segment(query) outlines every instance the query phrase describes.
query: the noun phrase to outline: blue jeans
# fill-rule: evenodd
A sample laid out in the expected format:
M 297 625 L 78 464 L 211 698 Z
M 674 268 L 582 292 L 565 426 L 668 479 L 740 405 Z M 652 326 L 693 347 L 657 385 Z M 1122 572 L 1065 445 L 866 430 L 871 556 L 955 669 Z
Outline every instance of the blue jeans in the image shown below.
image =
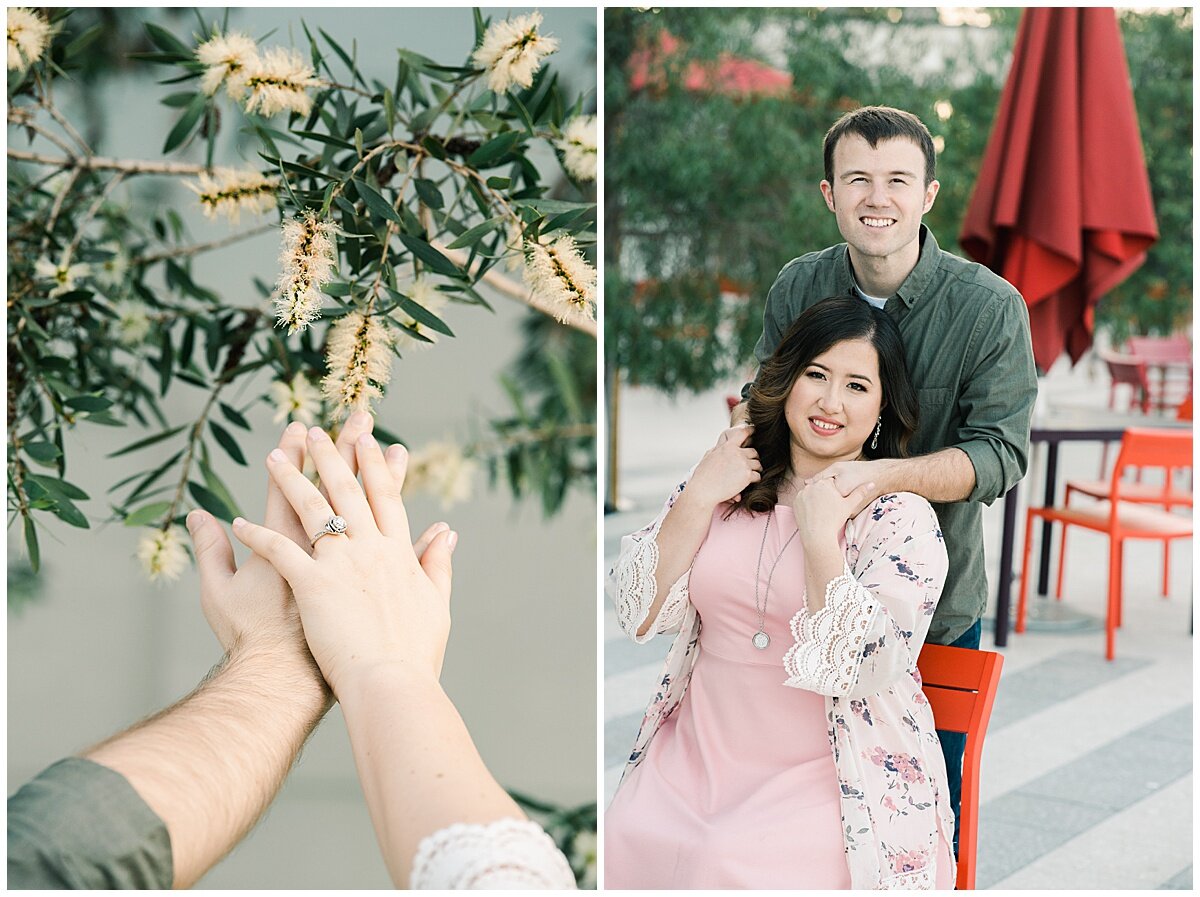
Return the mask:
M 959 828 L 962 779 L 962 763 L 966 738 L 965 733 L 938 731 L 937 734 L 941 744 L 947 771 L 947 786 L 955 820 L 955 827 L 953 848 L 956 858 L 958 854 Z M 978 620 L 956 640 L 951 643 L 952 647 L 979 649 L 981 637 L 981 621 Z

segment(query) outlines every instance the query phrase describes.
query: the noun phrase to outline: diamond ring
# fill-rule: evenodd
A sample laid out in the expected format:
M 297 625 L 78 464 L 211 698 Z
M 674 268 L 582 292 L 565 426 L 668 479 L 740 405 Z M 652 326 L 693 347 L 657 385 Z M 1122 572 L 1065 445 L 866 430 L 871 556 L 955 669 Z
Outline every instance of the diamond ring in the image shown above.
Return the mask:
M 327 535 L 344 535 L 347 531 L 347 522 L 343 517 L 335 515 L 329 518 L 322 530 L 315 534 L 310 541 L 313 547 L 319 539 Z

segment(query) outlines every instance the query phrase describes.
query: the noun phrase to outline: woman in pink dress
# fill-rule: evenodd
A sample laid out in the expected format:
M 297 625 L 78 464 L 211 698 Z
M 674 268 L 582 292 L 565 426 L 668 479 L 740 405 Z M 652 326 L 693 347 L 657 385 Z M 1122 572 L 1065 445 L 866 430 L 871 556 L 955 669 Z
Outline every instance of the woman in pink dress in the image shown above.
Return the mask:
M 852 296 L 823 301 L 802 314 L 762 368 L 749 400 L 749 425 L 725 431 L 649 526 L 625 539 L 612 576 L 620 623 L 636 642 L 678 631 L 616 795 L 605 816 L 605 886 L 619 888 L 952 888 L 954 818 L 944 789 L 945 763 L 915 663 L 944 583 L 947 561 L 937 518 L 926 499 L 904 492 L 867 501 L 867 486 L 844 497 L 829 479 L 812 479 L 833 462 L 902 455 L 917 423 L 917 403 L 895 324 L 883 312 Z

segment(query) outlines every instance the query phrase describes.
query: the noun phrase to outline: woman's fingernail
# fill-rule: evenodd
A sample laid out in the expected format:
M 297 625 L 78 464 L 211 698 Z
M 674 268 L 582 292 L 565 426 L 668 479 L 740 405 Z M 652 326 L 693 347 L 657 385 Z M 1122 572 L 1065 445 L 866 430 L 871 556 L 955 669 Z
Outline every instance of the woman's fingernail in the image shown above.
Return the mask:
M 358 445 L 365 447 L 370 446 L 374 438 L 370 433 L 362 433 L 356 441 Z
M 239 516 L 232 521 L 232 525 L 234 529 L 240 528 L 246 525 L 247 521 L 243 518 Z
M 303 423 L 299 421 L 292 421 L 287 427 L 285 431 L 287 434 L 295 436 L 304 432 L 305 427 Z
M 276 448 L 270 452 L 268 457 L 272 460 L 278 462 L 286 461 L 286 456 L 282 450 Z
M 186 524 L 189 531 L 194 534 L 203 523 L 203 514 L 201 511 L 194 509 L 186 516 Z
M 407 452 L 405 446 L 399 443 L 396 443 L 389 447 L 388 452 L 389 456 L 395 459 L 401 459 Z
M 455 549 L 458 542 L 458 534 L 452 531 L 448 537 L 448 544 L 450 552 L 453 553 Z
M 310 439 L 315 441 L 326 440 L 329 438 L 325 431 L 319 427 L 313 427 L 308 430 L 308 435 Z
M 353 413 L 350 417 L 347 423 L 360 427 L 364 427 L 371 423 L 371 416 L 368 412 L 360 410 Z

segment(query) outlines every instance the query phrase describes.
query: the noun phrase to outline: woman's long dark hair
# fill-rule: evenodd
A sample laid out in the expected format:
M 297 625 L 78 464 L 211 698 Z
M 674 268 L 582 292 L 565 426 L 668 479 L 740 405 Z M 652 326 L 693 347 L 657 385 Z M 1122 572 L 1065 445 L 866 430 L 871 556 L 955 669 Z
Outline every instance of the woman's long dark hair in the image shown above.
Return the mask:
M 841 341 L 862 339 L 871 343 L 877 352 L 882 391 L 882 425 L 876 450 L 864 443 L 863 452 L 869 458 L 906 457 L 909 442 L 918 425 L 919 405 L 909 374 L 898 327 L 886 313 L 857 297 L 843 296 L 823 300 L 802 313 L 784 336 L 772 356 L 762 363 L 757 379 L 749 391 L 748 422 L 755 426 L 750 445 L 757 450 L 762 466 L 762 479 L 743 491 L 741 500 L 730 509 L 764 513 L 776 505 L 780 485 L 791 467 L 791 434 L 785 415 L 785 404 L 796 380 L 814 359 Z

